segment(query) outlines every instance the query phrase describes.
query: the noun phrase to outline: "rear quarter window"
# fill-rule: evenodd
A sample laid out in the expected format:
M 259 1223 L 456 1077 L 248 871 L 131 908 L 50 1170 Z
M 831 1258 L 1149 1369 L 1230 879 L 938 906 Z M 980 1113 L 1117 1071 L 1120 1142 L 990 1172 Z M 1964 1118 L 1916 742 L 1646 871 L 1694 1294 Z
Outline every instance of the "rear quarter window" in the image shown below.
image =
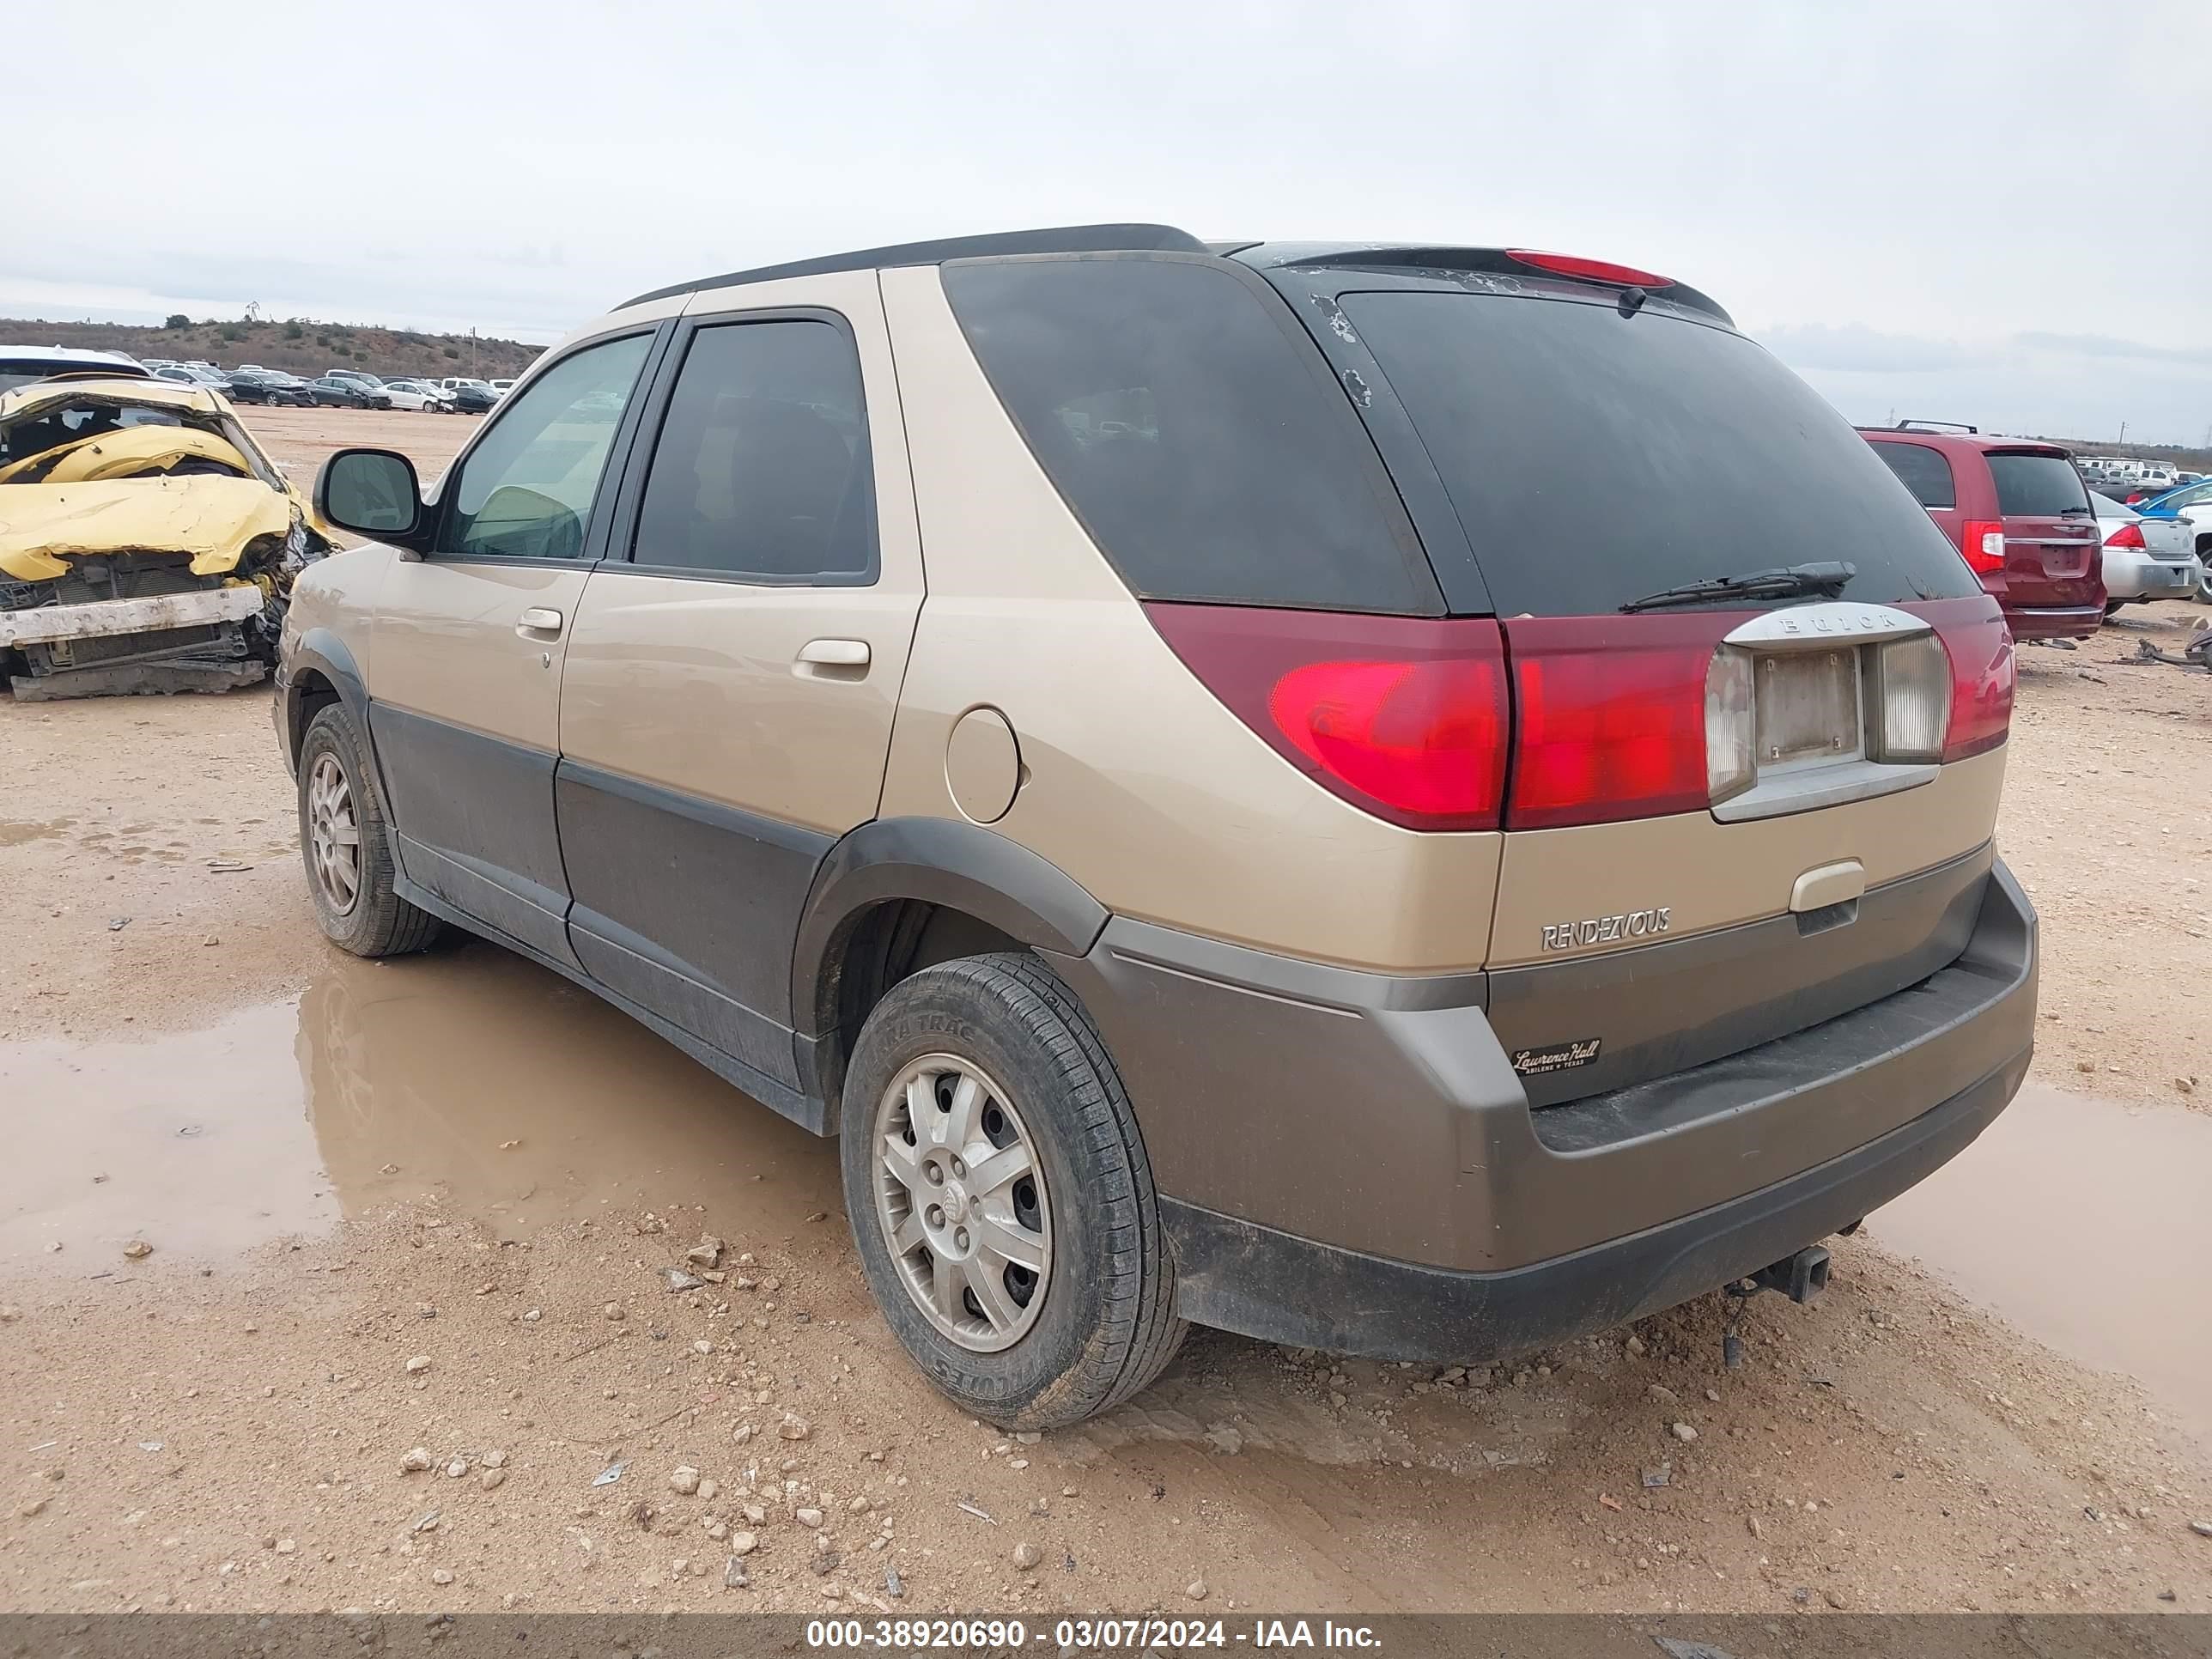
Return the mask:
M 1905 484 L 1923 507 L 1937 509 L 1954 508 L 1957 504 L 1955 483 L 1949 460 L 1939 451 L 1929 446 L 1884 440 L 1872 444 L 1875 453 Z
M 941 277 L 954 313 L 993 387 L 1053 484 L 1125 581 L 1143 598 L 1404 614 L 1440 614 L 1443 601 L 1370 441 L 1316 348 L 1276 297 L 1220 264 L 1190 259 L 1047 258 L 947 264 Z
M 2054 453 L 1990 453 L 1985 457 L 1995 484 L 1999 513 L 2006 516 L 2056 516 L 2063 513 L 2087 511 L 2090 506 L 2084 483 L 2069 459 Z
M 1842 597 L 1875 603 L 1966 596 L 1978 588 L 1949 541 L 1842 416 L 1762 348 L 1732 331 L 1649 310 L 1625 318 L 1613 305 L 1495 295 L 1374 291 L 1344 294 L 1340 302 L 1410 416 L 1466 529 L 1499 615 L 1590 615 L 1678 584 L 1805 562 L 1848 561 L 1858 572 Z

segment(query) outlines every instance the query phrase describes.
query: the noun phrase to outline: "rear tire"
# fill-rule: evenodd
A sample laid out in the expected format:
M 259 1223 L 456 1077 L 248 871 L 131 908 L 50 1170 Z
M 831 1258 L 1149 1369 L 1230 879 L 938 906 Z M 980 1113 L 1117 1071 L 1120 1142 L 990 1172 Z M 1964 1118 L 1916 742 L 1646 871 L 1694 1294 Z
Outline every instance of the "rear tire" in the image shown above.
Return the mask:
M 1173 1278 L 1145 1150 L 1121 1079 L 1080 1002 L 1039 959 L 1024 953 L 977 957 L 932 966 L 894 986 L 865 1022 L 842 1090 L 841 1158 L 847 1209 L 868 1285 L 893 1332 L 919 1367 L 963 1409 L 1006 1428 L 1030 1430 L 1066 1426 L 1119 1405 L 1151 1382 L 1174 1356 L 1187 1328 L 1173 1313 Z M 994 1183 L 990 1170 L 1011 1163 L 1021 1175 Z M 992 1309 L 976 1296 L 976 1273 L 996 1274 L 981 1286 Z M 1009 1239 L 1005 1255 L 988 1245 Z
M 300 839 L 309 892 L 319 927 L 330 940 L 355 955 L 372 958 L 420 951 L 435 941 L 442 927 L 438 919 L 397 896 L 389 823 L 375 786 L 368 744 L 345 705 L 332 702 L 316 713 L 303 738 L 297 764 Z

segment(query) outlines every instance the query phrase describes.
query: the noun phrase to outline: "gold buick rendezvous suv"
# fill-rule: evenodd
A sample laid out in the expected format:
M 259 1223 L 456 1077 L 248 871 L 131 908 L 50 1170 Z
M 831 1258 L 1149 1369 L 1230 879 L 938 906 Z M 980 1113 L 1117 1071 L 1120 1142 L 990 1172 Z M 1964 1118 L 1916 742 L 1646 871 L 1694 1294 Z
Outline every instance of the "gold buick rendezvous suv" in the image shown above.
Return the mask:
M 1515 249 L 1205 242 L 1161 227 L 1107 225 L 892 247 L 709 278 L 639 296 L 546 353 L 427 496 L 399 454 L 342 451 L 317 484 L 327 519 L 374 540 L 301 574 L 285 623 L 276 724 L 295 772 L 308 884 L 325 932 L 365 957 L 421 949 L 447 923 L 500 942 L 602 995 L 770 1108 L 841 1141 L 847 1208 L 870 1287 L 908 1352 L 962 1407 L 1004 1425 L 1063 1425 L 1117 1404 L 1158 1373 L 1190 1320 L 1276 1341 L 1394 1359 L 1491 1361 L 1747 1281 L 1816 1291 L 1827 1237 L 1938 1168 L 2003 1109 L 2031 1057 L 2035 919 L 1992 847 L 2013 690 L 2012 645 L 1996 605 L 1914 500 L 1846 422 L 1692 288 L 1625 266 Z

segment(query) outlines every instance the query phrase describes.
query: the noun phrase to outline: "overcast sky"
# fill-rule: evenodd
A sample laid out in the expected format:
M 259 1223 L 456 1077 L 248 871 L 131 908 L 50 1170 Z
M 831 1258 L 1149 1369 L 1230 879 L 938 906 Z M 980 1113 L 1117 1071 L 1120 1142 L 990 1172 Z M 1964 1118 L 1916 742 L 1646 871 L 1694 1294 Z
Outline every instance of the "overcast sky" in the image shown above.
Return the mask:
M 1379 238 L 1549 247 L 1654 267 L 1705 289 L 1856 420 L 1920 414 L 2022 431 L 2197 443 L 2212 431 L 2212 3 L 2139 0 L 2119 10 L 2024 0 L 1746 0 L 1534 5 L 1121 0 L 1112 6 L 853 0 L 792 3 L 107 3 L 14 7 L 6 33 L 9 161 L 0 164 L 0 315 L 155 320 L 169 311 L 234 316 L 251 300 L 270 313 L 550 337 L 636 291 L 707 272 L 880 242 L 1060 222 L 1157 219 L 1208 237 Z

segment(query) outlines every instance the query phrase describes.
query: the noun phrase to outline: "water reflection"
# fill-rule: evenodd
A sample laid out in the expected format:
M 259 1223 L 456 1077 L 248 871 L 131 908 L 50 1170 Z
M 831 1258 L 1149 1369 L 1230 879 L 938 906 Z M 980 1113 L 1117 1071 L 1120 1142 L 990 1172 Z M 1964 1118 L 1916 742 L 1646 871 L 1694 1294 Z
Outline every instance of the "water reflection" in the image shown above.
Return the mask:
M 702 1207 L 715 1230 L 760 1238 L 789 1233 L 811 1212 L 841 1210 L 834 1143 L 817 1139 L 741 1095 L 633 1021 L 562 981 L 495 947 L 475 945 L 374 964 L 332 956 L 300 1000 L 242 1011 L 204 1030 L 88 1042 L 58 1040 L 0 1044 L 0 1096 L 8 1101 L 12 1156 L 0 1166 L 0 1262 L 73 1273 L 124 1268 L 123 1243 L 143 1237 L 163 1259 L 224 1260 L 279 1237 L 318 1236 L 348 1218 L 426 1198 L 511 1237 L 578 1213 Z

